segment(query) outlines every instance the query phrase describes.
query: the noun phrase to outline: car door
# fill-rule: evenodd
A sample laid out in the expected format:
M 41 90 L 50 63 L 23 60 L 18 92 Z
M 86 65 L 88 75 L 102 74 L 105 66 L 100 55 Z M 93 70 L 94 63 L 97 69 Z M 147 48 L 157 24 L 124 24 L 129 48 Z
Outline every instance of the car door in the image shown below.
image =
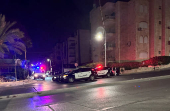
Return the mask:
M 91 73 L 91 69 L 89 68 L 84 68 L 83 72 L 82 73 L 83 77 L 86 78 L 90 77 Z
M 75 79 L 80 79 L 81 78 L 80 73 L 81 73 L 80 69 L 76 69 L 78 70 L 75 70 L 73 75 L 75 75 Z
M 101 69 L 98 69 L 100 70 L 96 73 L 100 76 L 101 75 L 106 75 L 108 71 L 109 70 L 105 67 Z

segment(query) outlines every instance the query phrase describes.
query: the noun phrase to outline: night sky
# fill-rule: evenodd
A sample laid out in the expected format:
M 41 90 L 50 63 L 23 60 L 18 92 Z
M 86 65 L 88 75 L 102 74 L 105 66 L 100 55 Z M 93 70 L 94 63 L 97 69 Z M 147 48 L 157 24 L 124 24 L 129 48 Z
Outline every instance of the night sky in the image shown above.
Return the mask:
M 25 32 L 25 36 L 31 38 L 33 44 L 32 48 L 28 49 L 28 54 L 27 58 L 33 60 L 46 57 L 51 53 L 52 49 L 55 45 L 58 42 L 64 38 L 70 36 L 77 29 L 90 29 L 89 14 L 89 13 L 92 9 L 93 4 L 95 0 L 2 0 L 4 1 L 0 3 L 0 13 L 4 14 L 6 16 L 6 20 L 9 21 L 17 21 L 17 25 L 21 30 Z M 101 0 L 102 2 L 105 1 L 112 1 L 116 2 L 118 0 Z

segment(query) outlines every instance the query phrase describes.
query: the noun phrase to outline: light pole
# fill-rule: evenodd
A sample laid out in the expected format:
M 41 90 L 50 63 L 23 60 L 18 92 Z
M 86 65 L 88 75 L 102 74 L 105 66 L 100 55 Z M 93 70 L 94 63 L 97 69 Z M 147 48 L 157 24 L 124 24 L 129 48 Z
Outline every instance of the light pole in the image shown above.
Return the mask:
M 50 72 L 52 72 L 51 60 L 49 59 L 46 60 L 49 62 L 50 62 Z
M 103 27 L 102 26 L 104 38 L 105 45 L 104 43 L 105 47 L 105 68 L 106 66 L 106 37 L 105 24 L 104 20 L 103 13 L 101 5 L 101 1 L 99 0 L 99 3 L 101 16 Z
M 105 29 L 102 27 L 102 29 L 103 31 L 102 32 L 99 32 L 96 34 L 96 38 L 98 41 L 101 41 L 103 39 L 103 35 L 104 35 L 104 49 L 105 49 L 105 67 L 107 67 L 107 62 L 106 62 L 107 60 L 106 60 L 106 32 L 105 32 Z M 102 33 L 103 32 L 103 33 Z

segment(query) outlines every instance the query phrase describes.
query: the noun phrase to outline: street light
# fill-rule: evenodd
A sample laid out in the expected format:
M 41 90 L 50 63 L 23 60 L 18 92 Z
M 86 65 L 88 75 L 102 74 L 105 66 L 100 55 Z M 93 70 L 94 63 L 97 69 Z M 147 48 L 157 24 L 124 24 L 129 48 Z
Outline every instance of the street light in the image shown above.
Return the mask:
M 96 34 L 96 38 L 98 41 L 101 41 L 104 38 L 104 41 L 105 43 L 104 43 L 104 47 L 105 47 L 105 67 L 106 67 L 106 32 L 105 32 L 105 29 L 103 27 L 99 27 L 100 29 L 102 29 L 102 32 L 99 32 Z M 104 34 L 104 37 L 103 37 Z M 102 32 L 103 32 L 103 33 Z
M 49 59 L 46 60 L 49 62 L 50 62 L 50 72 L 52 72 L 51 60 Z
M 101 41 L 103 38 L 103 34 L 100 32 L 99 31 L 96 35 L 96 39 L 99 41 Z

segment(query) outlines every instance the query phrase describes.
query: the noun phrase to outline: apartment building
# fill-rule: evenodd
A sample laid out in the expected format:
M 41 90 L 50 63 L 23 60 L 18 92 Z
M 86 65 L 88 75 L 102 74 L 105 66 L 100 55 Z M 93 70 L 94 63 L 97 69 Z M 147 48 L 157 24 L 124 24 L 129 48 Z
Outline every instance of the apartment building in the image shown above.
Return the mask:
M 87 63 L 89 63 L 91 59 L 91 55 L 90 36 L 90 32 L 91 31 L 87 30 L 80 29 L 76 31 L 72 37 L 69 37 L 65 40 L 63 42 L 57 43 L 54 49 L 54 52 L 51 57 L 55 63 L 56 64 L 61 64 L 59 65 L 57 65 L 58 67 L 60 66 L 60 68 L 62 63 L 63 65 L 63 67 L 74 67 L 74 64 L 77 63 L 80 65 Z
M 170 54 L 170 35 L 168 31 L 170 30 L 170 15 L 169 10 L 170 0 L 131 0 L 128 2 L 123 2 L 119 1 L 115 3 L 113 2 L 107 2 L 102 6 L 102 10 L 104 19 L 107 45 L 107 62 L 111 62 L 115 61 L 119 62 L 130 61 L 141 61 L 147 59 L 151 57 L 164 55 L 169 56 Z M 90 13 L 91 30 L 92 52 L 92 60 L 95 62 L 104 61 L 104 39 L 101 43 L 95 39 L 95 35 L 98 31 L 98 27 L 103 27 L 100 9 L 98 6 L 95 5 Z

